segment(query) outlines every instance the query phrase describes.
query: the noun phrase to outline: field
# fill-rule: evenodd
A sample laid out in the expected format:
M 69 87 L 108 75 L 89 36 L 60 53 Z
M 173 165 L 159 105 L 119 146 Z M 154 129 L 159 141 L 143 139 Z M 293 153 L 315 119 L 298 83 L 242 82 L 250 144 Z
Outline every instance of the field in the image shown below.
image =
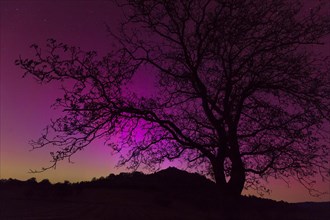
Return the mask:
M 24 190 L 9 189 L 11 190 L 1 193 L 1 214 L 0 216 L 2 220 L 9 219 L 123 219 L 127 220 L 150 219 L 216 219 L 218 213 L 216 211 L 208 212 L 201 210 L 195 210 L 185 204 L 181 201 L 172 201 L 169 195 L 159 192 L 149 192 L 133 190 L 119 190 L 87 189 L 82 192 L 74 192 L 70 195 L 57 195 L 47 192 L 38 192 L 38 195 Z

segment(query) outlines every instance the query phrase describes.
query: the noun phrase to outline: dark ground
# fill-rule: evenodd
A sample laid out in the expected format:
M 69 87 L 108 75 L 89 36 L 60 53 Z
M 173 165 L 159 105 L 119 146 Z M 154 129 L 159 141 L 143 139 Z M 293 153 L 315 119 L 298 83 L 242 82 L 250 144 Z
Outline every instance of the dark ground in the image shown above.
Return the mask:
M 239 205 L 228 207 L 220 198 L 216 196 L 212 187 L 212 183 L 200 176 L 172 169 L 151 175 L 144 175 L 140 173 L 114 175 L 93 181 L 76 184 L 57 184 L 53 185 L 46 181 L 38 183 L 33 180 L 26 181 L 10 180 L 0 180 L 0 219 L 89 219 L 142 220 L 168 220 L 185 219 L 194 220 L 237 219 L 252 220 L 256 219 L 277 220 L 307 220 L 330 219 L 330 202 L 324 203 L 299 203 L 293 204 L 252 197 L 242 197 Z

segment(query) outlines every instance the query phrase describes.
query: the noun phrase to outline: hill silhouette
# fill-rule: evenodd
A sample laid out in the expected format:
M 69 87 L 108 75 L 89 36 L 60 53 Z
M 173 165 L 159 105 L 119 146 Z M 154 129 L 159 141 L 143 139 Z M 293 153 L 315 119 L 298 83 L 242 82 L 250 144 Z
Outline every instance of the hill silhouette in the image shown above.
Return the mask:
M 120 219 L 192 219 L 269 219 L 299 219 L 303 220 L 312 219 L 330 219 L 330 203 L 299 203 L 293 204 L 254 197 L 242 196 L 238 204 L 234 207 L 228 207 L 228 203 L 217 194 L 214 183 L 208 179 L 196 173 L 191 173 L 171 167 L 152 174 L 144 174 L 140 172 L 113 174 L 87 182 L 71 183 L 67 182 L 52 184 L 47 180 L 37 182 L 35 178 L 24 181 L 11 179 L 0 181 L 0 219 Z
M 93 181 L 89 182 L 83 182 L 78 184 L 90 187 L 99 187 L 122 188 L 138 189 L 153 190 L 162 190 L 169 189 L 173 190 L 177 189 L 194 189 L 198 188 L 201 189 L 212 188 L 216 185 L 212 181 L 196 173 L 191 173 L 172 167 L 168 168 L 152 174 L 144 174 L 140 172 L 126 173 L 121 173 L 117 175 L 112 174 L 105 178 L 94 179 Z

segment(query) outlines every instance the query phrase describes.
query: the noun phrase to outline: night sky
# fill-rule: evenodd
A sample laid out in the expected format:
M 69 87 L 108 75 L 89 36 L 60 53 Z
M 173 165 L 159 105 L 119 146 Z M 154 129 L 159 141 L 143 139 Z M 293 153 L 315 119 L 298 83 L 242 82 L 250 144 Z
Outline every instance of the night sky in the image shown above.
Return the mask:
M 29 140 L 38 138 L 42 130 L 49 122 L 51 118 L 55 119 L 57 112 L 49 107 L 60 94 L 59 84 L 38 85 L 31 77 L 22 78 L 23 72 L 20 68 L 14 65 L 14 61 L 21 55 L 25 57 L 32 57 L 33 51 L 28 47 L 33 43 L 44 46 L 47 38 L 53 38 L 60 42 L 66 43 L 70 45 L 80 46 L 83 50 L 95 50 L 101 55 L 112 49 L 113 43 L 108 33 L 107 35 L 105 23 L 114 28 L 120 19 L 120 10 L 109 1 L 53 1 L 49 0 L 37 1 L 18 1 L 12 0 L 6 1 L 0 0 L 0 9 L 1 21 L 0 25 L 1 43 L 0 65 L 1 81 L 1 151 L 0 178 L 15 178 L 24 180 L 35 176 L 39 180 L 46 178 L 53 182 L 68 180 L 73 182 L 86 180 L 90 180 L 94 177 L 107 176 L 111 173 L 125 172 L 124 168 L 115 168 L 118 155 L 112 155 L 110 149 L 103 145 L 102 141 L 95 143 L 73 157 L 73 165 L 65 161 L 59 163 L 56 170 L 50 170 L 37 175 L 28 173 L 29 169 L 38 169 L 49 165 L 51 147 L 29 152 L 32 147 L 28 144 Z M 293 202 L 304 201 L 330 201 L 329 194 L 317 198 L 311 197 L 303 187 L 293 182 L 289 189 L 286 184 L 279 181 L 270 180 L 269 185 L 272 191 L 268 198 Z M 325 45 L 316 49 L 323 53 L 330 50 L 330 39 L 324 39 Z M 322 191 L 330 191 L 329 183 L 318 183 L 317 188 Z M 305 6 L 307 10 L 312 0 L 307 0 L 309 4 Z M 138 89 L 149 87 L 139 85 Z M 254 194 L 246 190 L 244 194 Z M 148 90 L 142 90 L 142 92 L 148 93 Z M 181 164 L 175 164 L 179 169 Z M 142 82 L 148 82 L 147 78 Z M 165 164 L 165 168 L 171 164 Z

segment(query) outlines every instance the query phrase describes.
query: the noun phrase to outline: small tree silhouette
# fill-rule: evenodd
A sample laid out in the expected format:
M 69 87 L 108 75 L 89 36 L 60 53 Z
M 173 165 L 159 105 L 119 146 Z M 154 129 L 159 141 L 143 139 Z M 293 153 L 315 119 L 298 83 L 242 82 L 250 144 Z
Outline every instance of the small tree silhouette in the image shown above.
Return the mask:
M 49 39 L 46 51 L 33 44 L 37 55 L 32 59 L 20 59 L 15 62 L 25 70 L 25 75 L 33 75 L 41 83 L 56 81 L 63 82 L 64 95 L 56 100 L 54 106 L 63 109 L 65 115 L 51 122 L 40 139 L 32 143 L 34 149 L 54 144 L 59 150 L 51 153 L 54 164 L 80 151 L 96 139 L 103 138 L 115 151 L 120 152 L 126 147 L 119 164 L 135 169 L 142 165 L 152 168 L 166 159 L 172 160 L 180 158 L 189 166 L 212 173 L 221 194 L 233 197 L 240 195 L 244 186 L 260 189 L 260 178 L 276 177 L 286 180 L 290 175 L 312 191 L 314 175 L 319 174 L 325 178 L 328 174 L 327 162 L 328 148 L 323 144 L 329 140 L 322 126 L 330 120 L 330 79 L 328 58 L 317 56 L 308 50 L 312 45 L 322 45 L 319 40 L 330 33 L 330 19 L 320 13 L 321 5 L 302 15 L 300 1 L 272 0 L 192 0 L 182 1 L 132 0 L 119 4 L 127 13 L 119 31 L 112 35 L 119 48 L 101 59 L 97 58 L 96 52 L 86 52 Z M 134 93 L 129 86 L 133 76 L 140 71 L 155 79 L 155 90 L 150 96 L 140 96 Z M 116 143 L 110 138 L 121 133 L 122 139 Z M 143 137 L 135 138 L 139 132 Z

